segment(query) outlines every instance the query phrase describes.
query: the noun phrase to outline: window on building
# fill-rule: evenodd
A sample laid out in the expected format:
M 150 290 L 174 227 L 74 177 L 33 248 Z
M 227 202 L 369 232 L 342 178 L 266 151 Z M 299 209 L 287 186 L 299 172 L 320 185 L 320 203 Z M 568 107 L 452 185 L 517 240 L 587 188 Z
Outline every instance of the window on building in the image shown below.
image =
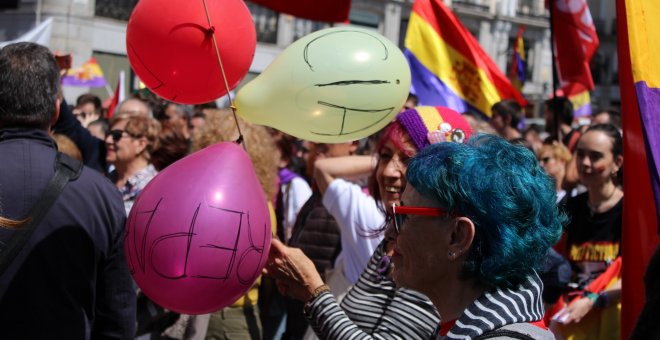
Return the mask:
M 255 24 L 257 36 L 257 41 L 259 42 L 275 44 L 277 41 L 277 36 L 279 17 L 279 13 L 273 11 L 265 7 L 253 3 L 249 2 L 245 2 L 252 15 Z
M 95 9 L 95 15 L 97 16 L 109 18 L 126 21 L 128 20 L 138 0 L 96 0 Z

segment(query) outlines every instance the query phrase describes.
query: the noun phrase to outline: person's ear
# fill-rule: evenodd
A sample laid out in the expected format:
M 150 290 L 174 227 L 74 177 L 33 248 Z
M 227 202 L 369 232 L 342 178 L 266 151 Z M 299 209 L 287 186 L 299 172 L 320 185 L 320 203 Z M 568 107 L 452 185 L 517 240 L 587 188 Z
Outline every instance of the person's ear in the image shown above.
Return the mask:
M 359 144 L 359 140 L 357 141 L 352 141 L 349 149 L 349 153 L 350 155 L 354 155 L 356 152 L 358 148 Z
M 50 124 L 49 128 L 54 126 L 58 120 L 60 115 L 60 111 L 62 103 L 62 99 L 58 96 L 58 97 L 56 100 L 55 110 L 52 116 L 51 117 Z
M 146 136 L 134 139 L 138 142 L 138 148 L 136 154 L 136 155 L 140 155 L 141 154 L 146 150 L 148 143 Z
M 448 247 L 448 257 L 452 261 L 467 253 L 473 243 L 475 235 L 475 227 L 473 222 L 468 217 L 457 217 L 451 229 L 450 241 Z

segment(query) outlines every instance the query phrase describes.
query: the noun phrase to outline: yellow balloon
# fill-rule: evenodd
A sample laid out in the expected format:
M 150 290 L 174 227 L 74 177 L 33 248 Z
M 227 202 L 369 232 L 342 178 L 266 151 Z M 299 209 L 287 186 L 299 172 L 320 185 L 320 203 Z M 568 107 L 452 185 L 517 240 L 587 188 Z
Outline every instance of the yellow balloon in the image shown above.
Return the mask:
M 405 101 L 409 92 L 411 77 L 408 63 L 399 48 L 382 35 L 369 30 L 351 27 L 334 27 L 312 33 L 296 41 L 282 52 L 265 71 L 238 91 L 236 99 L 237 112 L 248 121 L 272 127 L 299 138 L 316 142 L 335 143 L 350 141 L 362 138 L 377 132 L 393 120 Z

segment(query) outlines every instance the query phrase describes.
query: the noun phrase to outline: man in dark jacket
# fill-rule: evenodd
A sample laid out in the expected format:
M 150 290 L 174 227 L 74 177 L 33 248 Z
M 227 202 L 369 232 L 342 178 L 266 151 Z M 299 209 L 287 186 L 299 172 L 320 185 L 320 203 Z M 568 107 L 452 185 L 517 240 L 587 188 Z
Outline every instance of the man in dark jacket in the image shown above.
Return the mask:
M 0 277 L 0 337 L 10 339 L 129 339 L 135 336 L 135 294 L 123 254 L 123 229 L 125 218 L 122 200 L 116 188 L 96 171 L 84 167 L 78 179 L 69 182 L 20 251 Z M 0 169 L 0 222 L 5 228 L 0 229 L 0 249 L 4 249 L 17 229 L 24 227 L 29 218 L 28 213 L 53 175 L 56 147 L 48 132 L 51 126 L 58 118 L 60 101 L 59 72 L 55 59 L 47 48 L 31 43 L 16 43 L 0 49 L 0 154 L 3 160 Z

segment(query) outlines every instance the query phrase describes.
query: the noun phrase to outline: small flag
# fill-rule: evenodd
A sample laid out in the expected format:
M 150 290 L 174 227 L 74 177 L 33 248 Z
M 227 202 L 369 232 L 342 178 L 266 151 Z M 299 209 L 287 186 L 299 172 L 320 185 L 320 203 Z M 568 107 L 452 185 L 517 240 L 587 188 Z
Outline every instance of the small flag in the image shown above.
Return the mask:
M 106 118 L 110 119 L 113 117 L 115 110 L 119 103 L 121 103 L 124 99 L 124 95 L 123 86 L 125 74 L 124 71 L 120 71 L 119 76 L 118 82 L 113 95 L 107 111 Z
M 80 67 L 73 69 L 69 69 L 65 77 L 62 78 L 62 85 L 65 86 L 94 87 L 104 87 L 107 83 L 102 71 L 95 58 L 92 57 Z
M 524 46 L 524 41 L 522 35 L 525 29 L 525 26 L 520 26 L 514 43 L 512 61 L 511 65 L 510 78 L 513 85 L 518 91 L 521 91 L 524 85 L 526 78 L 526 58 Z

